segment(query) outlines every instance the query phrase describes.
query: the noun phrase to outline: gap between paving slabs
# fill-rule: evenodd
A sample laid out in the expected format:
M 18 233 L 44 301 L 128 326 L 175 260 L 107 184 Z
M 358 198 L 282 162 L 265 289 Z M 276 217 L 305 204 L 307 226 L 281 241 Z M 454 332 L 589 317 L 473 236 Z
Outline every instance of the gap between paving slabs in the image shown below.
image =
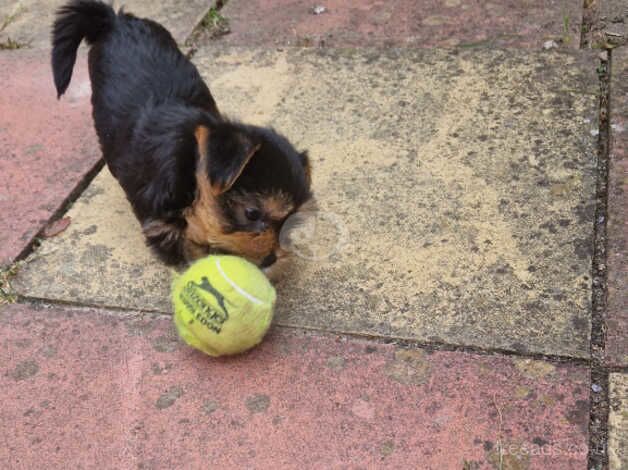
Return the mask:
M 591 232 L 593 221 L 594 149 L 591 131 L 595 126 L 595 78 L 590 72 L 591 54 L 581 53 L 501 51 L 333 50 L 272 50 L 242 49 L 202 49 L 194 57 L 222 109 L 262 125 L 271 122 L 303 148 L 309 148 L 315 165 L 315 190 L 322 210 L 338 215 L 351 237 L 334 258 L 314 263 L 298 257 L 279 284 L 278 324 L 486 349 L 585 358 L 589 355 Z M 169 273 L 150 256 L 120 189 L 106 171 L 101 173 L 69 212 L 74 224 L 56 239 L 46 240 L 28 261 L 15 283 L 25 297 L 134 309 L 168 311 Z
M 625 156 L 626 142 L 624 125 L 628 111 L 626 107 L 627 98 L 625 92 L 628 67 L 626 46 L 605 51 L 609 59 L 601 61 L 601 80 L 600 171 L 598 189 L 599 208 L 597 217 L 596 248 L 593 269 L 597 276 L 594 286 L 594 333 L 592 351 L 592 383 L 601 384 L 600 392 L 592 394 L 589 467 L 616 470 L 628 467 L 628 420 L 621 418 L 626 416 L 626 367 L 620 367 L 626 356 L 626 332 L 628 325 L 625 290 L 626 268 L 622 261 L 626 256 L 626 228 L 625 206 L 626 196 L 621 189 L 625 179 Z M 623 380 L 623 387 L 617 384 Z
M 605 350 L 605 317 L 607 310 L 607 276 L 606 269 L 607 245 L 606 222 L 608 218 L 607 201 L 608 164 L 609 160 L 609 123 L 611 66 L 610 57 L 607 52 L 602 52 L 597 70 L 599 83 L 599 106 L 597 156 L 596 207 L 594 229 L 594 250 L 592 262 L 592 318 L 591 341 L 591 381 L 593 389 L 590 401 L 589 444 L 588 468 L 595 469 L 607 468 L 608 463 L 608 371 L 604 366 L 603 358 Z

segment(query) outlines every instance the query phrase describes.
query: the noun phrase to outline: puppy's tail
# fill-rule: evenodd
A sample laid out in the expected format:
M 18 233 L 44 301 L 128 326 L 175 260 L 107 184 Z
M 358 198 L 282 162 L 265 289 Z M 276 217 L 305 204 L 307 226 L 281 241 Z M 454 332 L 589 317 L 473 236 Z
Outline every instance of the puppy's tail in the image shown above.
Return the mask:
M 116 15 L 112 7 L 99 1 L 91 0 L 72 0 L 58 10 L 52 33 L 52 68 L 58 97 L 64 94 L 70 82 L 77 54 L 77 50 L 81 42 L 85 38 L 89 44 L 95 43 L 105 34 L 112 30 L 116 20 Z

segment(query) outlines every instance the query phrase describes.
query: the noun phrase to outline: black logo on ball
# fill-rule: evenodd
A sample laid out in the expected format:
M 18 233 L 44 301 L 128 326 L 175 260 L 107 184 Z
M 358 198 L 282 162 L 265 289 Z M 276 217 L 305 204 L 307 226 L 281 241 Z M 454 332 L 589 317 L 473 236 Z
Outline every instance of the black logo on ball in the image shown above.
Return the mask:
M 220 333 L 222 326 L 229 317 L 225 302 L 224 296 L 212 286 L 207 277 L 203 276 L 199 284 L 192 281 L 188 281 L 181 291 L 179 298 L 187 308 L 194 316 L 194 319 L 216 333 Z M 219 308 L 216 308 L 204 299 L 205 292 L 214 297 Z M 195 320 L 190 320 L 190 324 Z

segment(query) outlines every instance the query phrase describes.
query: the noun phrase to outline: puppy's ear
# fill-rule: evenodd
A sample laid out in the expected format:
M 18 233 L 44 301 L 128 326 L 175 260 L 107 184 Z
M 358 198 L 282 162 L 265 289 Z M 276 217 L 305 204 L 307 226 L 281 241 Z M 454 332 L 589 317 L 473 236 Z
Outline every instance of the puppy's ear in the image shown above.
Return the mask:
M 229 125 L 220 125 L 211 129 L 204 126 L 197 126 L 195 133 L 200 158 L 198 169 L 202 174 L 196 176 L 207 176 L 212 196 L 217 196 L 229 190 L 233 185 L 255 153 L 259 150 L 261 144 L 252 140 L 249 136 Z

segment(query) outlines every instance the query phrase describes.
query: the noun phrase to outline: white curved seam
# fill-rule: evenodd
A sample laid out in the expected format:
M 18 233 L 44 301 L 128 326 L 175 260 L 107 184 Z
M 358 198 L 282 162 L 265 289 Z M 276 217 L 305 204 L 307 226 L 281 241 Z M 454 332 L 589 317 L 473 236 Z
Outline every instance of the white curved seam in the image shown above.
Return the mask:
M 231 279 L 227 275 L 222 268 L 220 264 L 220 261 L 217 257 L 215 260 L 216 266 L 219 272 L 222 276 L 236 291 L 249 300 L 254 303 L 260 305 L 264 305 L 265 302 L 257 298 L 244 290 L 239 286 Z

